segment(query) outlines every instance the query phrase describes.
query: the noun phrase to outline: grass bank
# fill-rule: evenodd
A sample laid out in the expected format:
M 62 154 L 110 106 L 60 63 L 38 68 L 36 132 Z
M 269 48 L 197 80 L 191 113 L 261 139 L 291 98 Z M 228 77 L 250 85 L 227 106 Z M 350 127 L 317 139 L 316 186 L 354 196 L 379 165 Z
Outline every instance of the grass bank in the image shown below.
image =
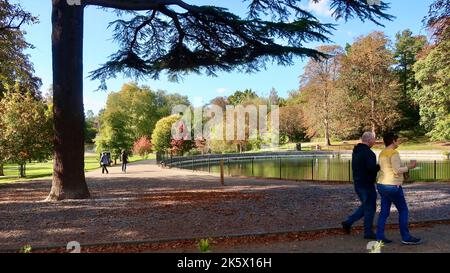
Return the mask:
M 14 164 L 6 164 L 4 167 L 4 172 L 5 176 L 0 176 L 0 184 L 5 183 L 9 183 L 21 181 L 28 181 L 43 178 L 51 178 L 53 171 L 53 161 L 52 160 L 45 162 L 33 162 L 26 165 L 26 177 L 22 178 L 18 177 L 19 173 L 19 169 L 18 165 Z M 85 170 L 86 172 L 94 170 L 100 168 L 99 161 L 99 156 L 92 154 L 85 154 Z M 134 162 L 144 160 L 144 158 L 137 156 L 133 156 L 129 158 L 129 162 Z M 152 154 L 146 159 L 154 159 L 156 155 Z

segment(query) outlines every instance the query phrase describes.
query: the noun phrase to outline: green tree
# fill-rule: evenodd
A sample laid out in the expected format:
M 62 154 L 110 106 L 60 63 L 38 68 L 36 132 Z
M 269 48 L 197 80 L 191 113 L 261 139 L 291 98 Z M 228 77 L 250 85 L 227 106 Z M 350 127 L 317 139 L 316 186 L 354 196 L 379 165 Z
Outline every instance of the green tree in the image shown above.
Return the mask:
M 298 105 L 302 105 L 306 103 L 306 97 L 304 93 L 300 92 L 300 90 L 292 90 L 288 93 L 288 97 L 286 100 L 286 105 L 289 106 Z
M 401 87 L 401 99 L 399 103 L 399 107 L 402 113 L 402 119 L 400 123 L 401 128 L 406 129 L 416 129 L 420 119 L 419 108 L 412 98 L 412 93 L 417 87 L 417 81 L 416 83 L 414 72 L 412 68 L 416 60 L 416 55 L 422 50 L 426 43 L 426 37 L 422 35 L 417 36 L 413 36 L 411 31 L 408 29 L 396 34 L 396 39 L 394 56 L 397 62 L 395 70 L 397 74 L 398 80 Z
M 127 85 L 124 85 L 127 94 L 124 96 L 122 92 L 112 93 L 108 96 L 105 109 L 99 115 L 100 128 L 95 140 L 97 152 L 110 151 L 115 162 L 120 155 L 122 150 L 130 150 L 133 145 L 136 134 L 135 128 L 137 127 L 132 122 L 130 111 L 134 108 L 130 108 L 131 102 L 129 101 L 124 101 L 124 97 L 133 100 L 133 96 L 129 94 L 130 90 L 125 87 Z
M 157 122 L 151 138 L 152 145 L 156 151 L 162 152 L 166 152 L 170 150 L 172 146 L 171 147 L 172 135 L 172 127 L 176 122 L 180 120 L 181 117 L 178 115 L 170 115 L 172 116 L 165 117 L 161 119 Z
M 23 93 L 30 93 L 37 98 L 39 97 L 39 89 L 41 85 L 41 80 L 34 76 L 34 69 L 32 64 L 29 60 L 29 56 L 25 54 L 25 50 L 32 48 L 32 45 L 26 42 L 24 38 L 24 31 L 20 28 L 26 24 L 32 24 L 37 23 L 37 18 L 22 9 L 20 5 L 16 4 L 11 4 L 6 0 L 0 0 L 0 99 L 7 88 L 17 88 L 17 83 L 19 83 L 19 90 Z
M 269 61 L 275 61 L 282 65 L 292 64 L 294 56 L 321 57 L 322 53 L 303 46 L 305 42 L 328 40 L 327 36 L 334 27 L 330 24 L 325 24 L 300 7 L 300 0 L 248 0 L 248 18 L 242 18 L 221 7 L 192 5 L 180 0 L 169 1 L 165 0 L 83 0 L 80 5 L 69 5 L 72 1 L 62 0 L 52 0 L 52 15 L 53 36 L 52 34 L 54 105 L 54 127 L 56 131 L 54 159 L 54 177 L 48 200 L 58 200 L 72 198 L 89 198 L 89 192 L 85 181 L 84 168 L 83 61 L 83 45 L 84 9 L 87 5 L 113 9 L 117 11 L 129 11 L 128 15 L 135 15 L 130 20 L 122 19 L 114 21 L 115 40 L 119 42 L 120 48 L 103 66 L 91 74 L 93 79 L 100 79 L 104 88 L 105 80 L 123 72 L 128 76 L 157 78 L 164 71 L 174 80 L 182 73 L 201 72 L 211 75 L 218 71 L 229 71 L 236 68 L 246 72 L 258 71 Z M 362 0 L 332 0 L 331 4 L 335 17 L 347 19 L 355 15 L 362 20 L 370 20 L 379 24 L 379 20 L 394 18 L 385 13 L 389 5 L 383 2 L 378 5 L 372 5 Z M 142 11 L 139 13 L 129 13 L 133 11 Z
M 132 130 L 132 135 L 135 140 L 143 136 L 150 137 L 153 129 L 159 117 L 156 113 L 158 108 L 155 103 L 156 101 L 156 95 L 149 89 L 151 88 L 145 86 L 141 87 L 134 83 L 123 84 L 121 89 L 118 93 L 113 95 L 117 98 L 111 101 L 111 104 L 106 107 L 105 112 L 113 111 L 111 112 L 118 111 L 123 112 L 127 118 L 129 125 L 128 125 Z
M 29 56 L 24 53 L 26 49 L 32 48 L 32 45 L 26 42 L 24 38 L 24 31 L 20 30 L 23 25 L 37 23 L 37 18 L 22 9 L 20 5 L 10 3 L 6 0 L 0 0 L 0 100 L 6 91 L 12 89 L 17 90 L 24 94 L 31 93 L 37 100 L 40 96 L 39 91 L 41 84 L 41 80 L 33 75 L 34 71 L 33 66 L 29 60 Z M 3 164 L 0 158 L 0 176 L 4 176 L 3 169 Z
M 420 112 L 421 124 L 427 131 L 432 140 L 450 140 L 450 61 L 448 54 L 450 51 L 450 38 L 440 42 L 427 48 L 420 59 L 415 63 L 413 69 L 415 73 L 415 78 L 420 86 L 416 88 L 413 94 L 413 98 L 420 107 Z
M 178 104 L 187 105 L 191 105 L 187 97 L 177 94 L 169 94 L 165 91 L 159 90 L 156 93 L 146 86 L 139 86 L 135 83 L 128 83 L 123 85 L 119 92 L 111 93 L 108 97 L 107 104 L 105 110 L 106 115 L 112 112 L 122 112 L 127 120 L 127 123 L 132 132 L 131 133 L 134 140 L 136 140 L 144 136 L 150 138 L 155 127 L 156 122 L 163 117 L 170 115 L 173 107 Z M 108 121 L 102 120 L 103 123 Z
M 236 90 L 231 96 L 230 95 L 227 99 L 229 103 L 230 104 L 235 106 L 238 105 L 243 104 L 249 100 L 255 98 L 259 97 L 258 96 L 254 91 L 250 89 L 247 89 L 243 91 Z
M 100 153 L 104 151 L 110 151 L 115 165 L 123 149 L 128 151 L 132 149 L 134 142 L 133 134 L 126 113 L 119 111 L 113 111 L 115 112 L 104 113 L 102 117 L 103 123 L 101 124 L 100 131 L 95 140 L 97 152 Z
M 85 121 L 85 142 L 88 143 L 94 143 L 95 138 L 98 132 L 96 125 L 98 121 L 97 117 L 94 114 L 92 110 L 88 110 L 86 114 Z
M 156 93 L 146 86 L 139 86 L 135 83 L 128 83 L 123 85 L 119 92 L 111 93 L 108 97 L 105 110 L 100 116 L 99 120 L 100 124 L 99 136 L 96 139 L 97 151 L 107 150 L 111 150 L 116 160 L 120 154 L 121 149 L 130 149 L 134 142 L 144 137 L 150 139 L 157 122 L 160 119 L 171 114 L 172 107 L 179 104 L 188 105 L 190 104 L 187 97 L 176 94 L 169 94 L 165 91 L 159 90 Z
M 0 146 L 1 156 L 0 161 L 16 163 L 20 165 L 20 177 L 26 176 L 25 169 L 26 163 L 34 160 L 38 161 L 49 160 L 52 150 L 53 141 L 52 120 L 52 109 L 46 105 L 43 101 L 37 100 L 29 93 L 23 94 L 14 90 L 5 92 L 3 99 L 0 100 Z
M 191 104 L 187 96 L 184 96 L 178 93 L 173 93 L 171 94 L 166 91 L 162 90 L 158 90 L 156 93 L 156 106 L 157 120 L 170 115 L 172 114 L 172 110 L 176 105 L 180 105 L 191 106 Z

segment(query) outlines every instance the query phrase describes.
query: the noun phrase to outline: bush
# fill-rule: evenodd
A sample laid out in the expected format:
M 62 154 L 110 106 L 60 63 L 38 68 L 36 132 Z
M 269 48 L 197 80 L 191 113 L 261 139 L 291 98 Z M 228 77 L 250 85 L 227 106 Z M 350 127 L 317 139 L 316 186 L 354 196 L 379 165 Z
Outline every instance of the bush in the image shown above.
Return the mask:
M 161 152 L 165 152 L 169 150 L 171 148 L 172 132 L 172 125 L 178 121 L 179 119 L 180 121 L 180 116 L 178 115 L 173 115 L 161 119 L 157 122 L 154 130 L 152 134 L 152 142 L 153 148 L 157 151 Z
M 142 137 L 136 141 L 135 142 L 133 146 L 133 153 L 140 156 L 145 158 L 145 160 L 152 151 L 152 145 L 150 141 L 146 136 Z

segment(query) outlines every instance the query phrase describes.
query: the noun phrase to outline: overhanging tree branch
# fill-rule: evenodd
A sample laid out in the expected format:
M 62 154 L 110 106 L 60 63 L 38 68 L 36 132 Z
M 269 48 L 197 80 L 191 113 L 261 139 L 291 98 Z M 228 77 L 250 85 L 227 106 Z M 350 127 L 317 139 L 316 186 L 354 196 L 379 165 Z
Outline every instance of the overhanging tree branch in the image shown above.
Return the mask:
M 193 6 L 181 0 L 84 0 L 83 5 L 95 5 L 108 8 L 128 10 L 148 10 L 149 14 L 147 20 L 141 14 L 130 21 L 116 20 L 115 37 L 123 47 L 111 56 L 109 61 L 91 74 L 91 79 L 101 79 L 103 88 L 105 80 L 122 72 L 129 76 L 139 78 L 149 76 L 157 80 L 161 71 L 166 71 L 171 79 L 176 79 L 181 75 L 191 72 L 198 73 L 205 72 L 209 75 L 215 75 L 217 71 L 228 71 L 235 69 L 251 72 L 264 68 L 267 61 L 273 61 L 285 65 L 292 63 L 292 58 L 296 56 L 303 57 L 322 58 L 328 56 L 316 50 L 305 48 L 304 43 L 316 41 L 327 42 L 334 25 L 321 23 L 311 14 L 303 9 L 300 4 L 301 0 L 249 0 L 249 18 L 243 19 L 223 8 L 212 6 Z M 367 19 L 379 23 L 377 19 L 393 19 L 383 12 L 389 6 L 381 1 L 379 6 L 369 5 L 366 0 L 332 0 L 331 5 L 336 18 L 348 19 L 355 15 L 363 20 Z M 272 15 L 272 20 L 262 20 L 262 15 Z M 184 12 L 176 11 L 170 6 L 181 8 Z
M 82 1 L 83 5 L 89 5 L 100 6 L 100 7 L 117 9 L 126 10 L 140 11 L 149 10 L 156 10 L 166 6 L 172 5 L 176 5 L 182 8 L 191 11 L 195 11 L 196 7 L 188 4 L 180 0 L 85 0 Z

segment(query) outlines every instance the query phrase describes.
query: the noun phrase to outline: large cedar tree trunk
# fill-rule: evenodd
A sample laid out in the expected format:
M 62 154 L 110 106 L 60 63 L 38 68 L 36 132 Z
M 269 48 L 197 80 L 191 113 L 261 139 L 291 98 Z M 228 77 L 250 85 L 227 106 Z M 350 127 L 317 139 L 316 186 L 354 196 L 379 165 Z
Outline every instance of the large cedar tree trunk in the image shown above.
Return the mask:
M 85 179 L 84 168 L 84 130 L 83 87 L 83 66 L 82 62 L 83 44 L 83 6 L 69 6 L 66 0 L 53 0 L 52 21 L 53 83 L 54 131 L 54 167 L 52 188 L 47 200 L 79 199 L 89 198 L 90 196 Z

